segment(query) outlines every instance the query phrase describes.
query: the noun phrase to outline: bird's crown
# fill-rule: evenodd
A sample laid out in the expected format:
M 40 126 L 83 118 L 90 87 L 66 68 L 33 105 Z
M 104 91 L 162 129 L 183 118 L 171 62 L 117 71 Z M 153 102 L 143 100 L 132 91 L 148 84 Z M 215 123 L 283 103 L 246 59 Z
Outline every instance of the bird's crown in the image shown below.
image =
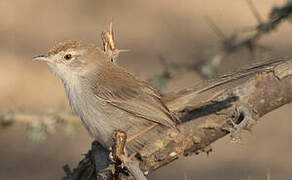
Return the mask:
M 70 49 L 72 49 L 76 50 L 92 46 L 90 45 L 85 44 L 80 41 L 65 41 L 67 42 L 63 42 L 59 43 L 52 48 L 50 49 L 48 54 L 50 55 L 54 55 L 60 53 L 58 52 L 66 51 Z

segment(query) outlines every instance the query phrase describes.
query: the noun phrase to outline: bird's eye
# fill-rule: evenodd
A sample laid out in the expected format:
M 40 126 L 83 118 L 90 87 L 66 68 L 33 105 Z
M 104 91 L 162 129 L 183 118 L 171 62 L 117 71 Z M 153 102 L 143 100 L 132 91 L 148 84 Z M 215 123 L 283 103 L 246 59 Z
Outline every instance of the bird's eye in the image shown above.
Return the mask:
M 66 54 L 64 57 L 65 60 L 70 60 L 72 57 L 72 55 L 70 54 Z

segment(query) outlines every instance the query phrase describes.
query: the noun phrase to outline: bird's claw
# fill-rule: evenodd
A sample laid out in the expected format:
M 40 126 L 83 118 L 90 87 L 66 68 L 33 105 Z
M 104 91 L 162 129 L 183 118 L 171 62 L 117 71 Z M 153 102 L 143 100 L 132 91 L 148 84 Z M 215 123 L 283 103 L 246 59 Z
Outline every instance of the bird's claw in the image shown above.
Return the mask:
M 127 135 L 124 131 L 118 130 L 114 132 L 113 136 L 114 144 L 112 150 L 112 159 L 115 164 L 119 166 L 123 169 L 124 167 L 127 168 L 127 169 L 136 180 L 147 180 L 142 171 L 140 170 L 138 161 L 133 160 L 133 156 L 128 156 L 126 150 Z

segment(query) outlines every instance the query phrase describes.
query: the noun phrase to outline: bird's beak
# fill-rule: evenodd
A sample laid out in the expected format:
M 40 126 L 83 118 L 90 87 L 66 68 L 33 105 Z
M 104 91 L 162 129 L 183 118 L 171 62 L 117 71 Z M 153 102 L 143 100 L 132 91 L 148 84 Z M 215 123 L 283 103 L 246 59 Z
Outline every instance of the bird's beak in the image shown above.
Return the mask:
M 40 56 L 33 57 L 32 60 L 37 61 L 47 61 L 45 62 L 49 61 L 49 57 L 46 55 L 38 55 Z

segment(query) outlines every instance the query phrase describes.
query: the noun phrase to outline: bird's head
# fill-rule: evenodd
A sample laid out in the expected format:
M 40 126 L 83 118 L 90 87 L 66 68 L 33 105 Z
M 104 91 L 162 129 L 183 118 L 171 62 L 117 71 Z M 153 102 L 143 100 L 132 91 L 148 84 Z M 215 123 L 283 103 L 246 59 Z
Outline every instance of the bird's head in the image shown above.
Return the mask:
M 93 69 L 97 69 L 98 67 L 102 67 L 102 65 L 107 64 L 111 61 L 104 52 L 94 45 L 90 45 L 77 41 L 71 41 L 69 42 L 59 43 L 49 51 L 47 55 L 42 55 L 34 57 L 33 60 L 42 61 L 47 63 L 54 74 L 56 74 L 61 80 L 66 82 L 71 81 L 83 76 L 91 70 Z

